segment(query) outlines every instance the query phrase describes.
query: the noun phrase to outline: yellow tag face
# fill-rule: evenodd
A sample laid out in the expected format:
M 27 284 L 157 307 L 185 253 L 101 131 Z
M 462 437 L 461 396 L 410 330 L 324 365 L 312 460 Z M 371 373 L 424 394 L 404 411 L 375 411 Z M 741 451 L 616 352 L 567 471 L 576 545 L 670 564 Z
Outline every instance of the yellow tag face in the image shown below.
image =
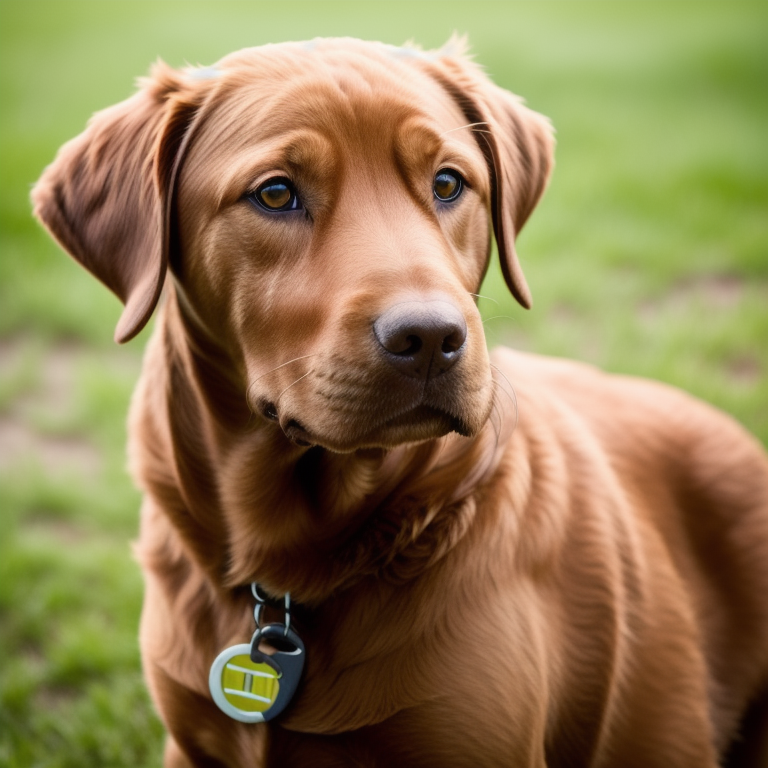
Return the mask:
M 220 708 L 232 717 L 243 722 L 258 722 L 262 720 L 261 714 L 271 708 L 278 694 L 279 688 L 278 673 L 266 663 L 254 663 L 250 657 L 250 645 L 243 644 L 228 648 L 218 657 L 211 670 L 209 684 L 214 700 Z
M 275 670 L 265 664 L 252 662 L 249 655 L 236 655 L 225 665 L 222 676 L 222 686 L 224 694 L 228 701 L 238 708 L 247 711 L 264 712 L 272 705 L 277 696 L 279 684 Z

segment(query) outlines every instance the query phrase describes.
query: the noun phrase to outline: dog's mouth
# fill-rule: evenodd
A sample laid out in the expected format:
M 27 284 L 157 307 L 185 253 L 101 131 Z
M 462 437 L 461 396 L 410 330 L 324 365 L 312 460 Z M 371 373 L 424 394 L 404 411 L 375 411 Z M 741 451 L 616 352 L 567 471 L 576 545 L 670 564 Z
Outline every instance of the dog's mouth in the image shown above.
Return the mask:
M 294 444 L 301 447 L 319 446 L 335 452 L 348 452 L 365 448 L 390 448 L 400 444 L 438 438 L 454 431 L 463 436 L 470 436 L 475 432 L 462 417 L 439 407 L 422 402 L 387 419 L 361 434 L 359 430 L 350 430 L 350 434 L 343 437 L 327 435 L 309 428 L 297 418 L 279 415 L 273 403 L 264 403 L 260 410 L 266 418 L 279 424 L 286 437 Z
M 494 389 L 490 366 L 482 366 L 482 356 L 479 364 L 463 360 L 443 374 L 424 379 L 403 375 L 387 366 L 343 365 L 334 359 L 326 366 L 314 360 L 312 367 L 287 386 L 282 381 L 258 393 L 252 391 L 251 408 L 278 427 L 289 441 L 299 447 L 319 446 L 335 453 L 350 453 L 362 449 L 391 449 L 401 445 L 440 438 L 452 432 L 464 437 L 471 437 L 479 433 L 490 417 Z M 292 377 L 302 372 L 291 372 Z
M 469 436 L 471 431 L 464 421 L 459 417 L 432 405 L 422 403 L 410 410 L 392 419 L 384 424 L 383 428 L 388 430 L 409 429 L 418 426 L 428 426 L 434 423 L 439 425 L 443 434 L 453 431 L 465 436 Z

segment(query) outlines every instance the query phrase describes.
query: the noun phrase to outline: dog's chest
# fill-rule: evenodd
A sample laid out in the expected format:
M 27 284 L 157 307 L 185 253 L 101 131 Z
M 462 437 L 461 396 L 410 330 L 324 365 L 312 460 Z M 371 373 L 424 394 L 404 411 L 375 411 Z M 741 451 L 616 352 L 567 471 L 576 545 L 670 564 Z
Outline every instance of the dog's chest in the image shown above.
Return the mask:
M 362 766 L 440 766 L 444 768 L 475 765 L 543 765 L 544 723 L 540 693 L 545 685 L 543 667 L 528 652 L 491 638 L 495 633 L 476 629 L 474 639 L 459 631 L 453 638 L 443 638 L 440 645 L 422 639 L 404 649 L 352 667 L 340 675 L 315 673 L 309 679 L 293 711 L 273 734 L 274 755 L 269 754 L 266 765 L 304 765 L 304 746 L 311 745 L 323 755 Z M 471 622 L 465 631 L 472 634 Z M 317 734 L 302 733 L 306 728 Z

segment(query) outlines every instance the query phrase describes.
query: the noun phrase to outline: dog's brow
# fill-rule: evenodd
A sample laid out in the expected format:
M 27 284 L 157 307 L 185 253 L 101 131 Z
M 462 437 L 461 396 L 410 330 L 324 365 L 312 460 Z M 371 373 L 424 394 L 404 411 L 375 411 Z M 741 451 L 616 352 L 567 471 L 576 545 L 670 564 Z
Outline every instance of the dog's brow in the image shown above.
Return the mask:
M 216 206 L 222 206 L 241 196 L 257 179 L 260 173 L 281 169 L 287 173 L 303 166 L 323 175 L 328 164 L 321 162 L 321 158 L 329 158 L 333 156 L 332 146 L 321 133 L 305 129 L 300 129 L 244 149 L 237 155 L 233 157 L 230 167 L 211 188 L 215 193 Z

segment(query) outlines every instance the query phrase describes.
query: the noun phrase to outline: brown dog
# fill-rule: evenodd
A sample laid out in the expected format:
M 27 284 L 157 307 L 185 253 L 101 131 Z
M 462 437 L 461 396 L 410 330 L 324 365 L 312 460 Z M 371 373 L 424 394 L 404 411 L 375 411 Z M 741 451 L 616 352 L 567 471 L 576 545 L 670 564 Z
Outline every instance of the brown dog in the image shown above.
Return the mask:
M 147 579 L 140 641 L 150 690 L 169 732 L 167 766 L 514 766 L 715 767 L 730 748 L 732 765 L 765 765 L 768 676 L 768 462 L 760 447 L 731 419 L 666 386 L 601 373 L 588 366 L 499 350 L 490 363 L 474 298 L 487 266 L 492 222 L 508 287 L 525 307 L 531 300 L 512 242 L 545 188 L 553 144 L 548 122 L 492 83 L 458 51 L 422 52 L 347 39 L 256 48 L 233 54 L 209 70 L 174 71 L 159 64 L 136 96 L 95 116 L 86 131 L 63 148 L 34 190 L 35 211 L 59 242 L 126 303 L 115 338 L 127 342 L 145 325 L 169 279 L 132 408 L 130 451 L 134 476 L 145 492 L 138 551 Z M 307 663 L 299 689 L 285 712 L 269 724 L 242 724 L 218 710 L 209 692 L 209 669 L 219 653 L 252 637 L 254 580 L 275 599 L 290 591 L 296 604 L 291 623 L 305 643 Z

